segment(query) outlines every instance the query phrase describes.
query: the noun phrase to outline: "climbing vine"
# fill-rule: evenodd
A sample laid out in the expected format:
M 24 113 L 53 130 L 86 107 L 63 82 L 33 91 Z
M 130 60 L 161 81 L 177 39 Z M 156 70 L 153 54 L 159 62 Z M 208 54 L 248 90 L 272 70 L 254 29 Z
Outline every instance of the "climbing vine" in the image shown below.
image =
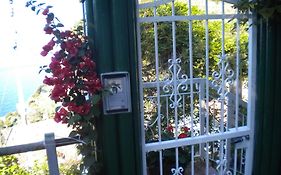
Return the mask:
M 240 12 L 244 13 L 249 11 L 253 12 L 257 12 L 260 15 L 265 19 L 268 19 L 281 14 L 281 2 L 273 1 L 275 2 L 269 1 L 255 1 L 243 0 L 239 0 L 235 5 L 234 3 L 234 8 L 237 8 Z
M 42 47 L 41 55 L 44 57 L 50 56 L 51 60 L 50 65 L 44 65 L 39 68 L 47 74 L 42 82 L 47 85 L 52 87 L 50 98 L 58 104 L 54 118 L 55 122 L 66 124 L 74 129 L 69 136 L 79 136 L 83 144 L 79 144 L 78 148 L 82 157 L 82 163 L 80 168 L 81 172 L 89 174 L 99 174 L 101 165 L 97 154 L 101 151 L 96 148 L 97 134 L 96 128 L 97 126 L 97 119 L 100 114 L 100 106 L 102 86 L 98 75 L 96 71 L 96 67 L 87 37 L 82 33 L 82 27 L 77 27 L 76 31 L 66 30 L 63 29 L 64 25 L 59 20 L 52 11 L 52 6 L 47 5 L 44 3 L 38 3 L 33 0 L 27 2 L 26 6 L 31 8 L 35 12 L 44 16 L 46 20 L 46 24 L 43 28 L 45 34 L 50 36 L 50 41 Z

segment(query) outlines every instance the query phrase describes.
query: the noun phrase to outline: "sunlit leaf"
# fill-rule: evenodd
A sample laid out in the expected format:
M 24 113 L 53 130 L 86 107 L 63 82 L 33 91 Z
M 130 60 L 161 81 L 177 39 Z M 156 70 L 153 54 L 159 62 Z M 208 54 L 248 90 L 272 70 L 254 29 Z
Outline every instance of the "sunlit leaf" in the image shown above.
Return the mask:
M 37 16 L 39 14 L 41 10 L 39 8 L 36 13 Z
M 48 68 L 49 69 L 45 69 L 46 74 L 47 73 L 51 73 L 52 71 L 52 70 Z
M 38 7 L 46 4 L 47 3 L 41 3 L 37 5 Z
M 57 111 L 62 107 L 60 106 L 59 106 L 55 108 L 55 112 L 59 112 Z
M 59 23 L 55 26 L 59 27 L 63 27 L 65 26 L 61 23 Z

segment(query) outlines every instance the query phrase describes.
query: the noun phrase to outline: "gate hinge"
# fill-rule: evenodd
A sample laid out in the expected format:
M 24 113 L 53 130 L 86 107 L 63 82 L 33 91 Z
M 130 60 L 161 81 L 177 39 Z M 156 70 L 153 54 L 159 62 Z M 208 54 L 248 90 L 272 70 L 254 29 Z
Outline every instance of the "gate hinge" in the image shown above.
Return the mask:
M 234 144 L 236 149 L 241 149 L 247 147 L 248 147 L 248 142 L 249 144 L 250 136 L 248 135 L 243 136 L 234 138 L 231 139 L 231 143 Z

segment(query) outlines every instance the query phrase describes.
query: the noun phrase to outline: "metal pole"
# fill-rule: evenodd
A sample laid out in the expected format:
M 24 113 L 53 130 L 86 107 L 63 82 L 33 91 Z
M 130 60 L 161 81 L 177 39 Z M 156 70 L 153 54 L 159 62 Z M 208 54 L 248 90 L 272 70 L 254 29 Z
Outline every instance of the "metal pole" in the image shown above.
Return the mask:
M 49 172 L 50 175 L 59 175 L 58 160 L 57 161 L 56 145 L 54 137 L 54 133 L 47 133 L 46 135 L 45 133 L 45 138 L 44 143 L 46 150 L 48 162 Z

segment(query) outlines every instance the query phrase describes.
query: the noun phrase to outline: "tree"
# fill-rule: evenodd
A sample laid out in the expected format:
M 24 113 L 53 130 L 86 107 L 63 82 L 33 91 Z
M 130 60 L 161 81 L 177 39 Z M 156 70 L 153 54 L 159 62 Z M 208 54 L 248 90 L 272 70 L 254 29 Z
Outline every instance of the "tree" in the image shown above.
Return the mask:
M 155 80 L 155 50 L 154 23 L 141 23 L 141 44 L 143 71 L 142 69 L 144 81 L 150 81 Z M 206 58 L 205 54 L 206 50 L 205 43 L 205 21 L 201 20 L 194 20 L 192 23 L 192 41 L 193 73 L 193 77 L 197 78 L 198 77 L 204 78 L 206 70 Z M 158 49 L 159 65 L 160 79 L 166 77 L 168 68 L 168 59 L 172 58 L 173 47 L 172 42 L 172 22 L 157 22 L 158 42 Z M 222 25 L 221 20 L 214 20 L 209 22 L 208 28 L 209 38 L 209 78 L 211 78 L 214 71 L 218 69 L 217 65 L 219 61 L 222 50 L 221 41 L 221 27 Z M 176 52 L 177 58 L 181 58 L 182 71 L 189 76 L 189 54 L 190 50 L 189 45 L 189 21 L 176 21 Z M 232 66 L 235 64 L 236 50 L 236 33 L 233 29 L 235 22 L 227 22 L 225 25 L 225 52 Z M 241 72 L 240 79 L 245 80 L 247 76 L 247 54 L 248 36 L 245 26 L 241 26 L 242 29 L 240 33 L 240 46 Z M 186 4 L 182 2 L 175 2 L 175 14 L 181 16 L 186 16 L 188 13 L 188 9 Z M 157 16 L 170 16 L 172 9 L 171 4 L 167 4 L 157 7 L 156 12 Z M 153 9 L 145 9 L 140 12 L 140 17 L 149 17 L 153 16 Z M 192 15 L 198 15 L 203 14 L 202 10 L 195 6 L 192 6 Z
M 27 119 L 28 123 L 32 123 L 36 122 L 50 118 L 54 118 L 53 117 L 55 113 L 55 109 L 56 105 L 49 97 L 50 88 L 45 85 L 40 85 L 36 91 L 29 100 L 28 102 L 27 115 Z

